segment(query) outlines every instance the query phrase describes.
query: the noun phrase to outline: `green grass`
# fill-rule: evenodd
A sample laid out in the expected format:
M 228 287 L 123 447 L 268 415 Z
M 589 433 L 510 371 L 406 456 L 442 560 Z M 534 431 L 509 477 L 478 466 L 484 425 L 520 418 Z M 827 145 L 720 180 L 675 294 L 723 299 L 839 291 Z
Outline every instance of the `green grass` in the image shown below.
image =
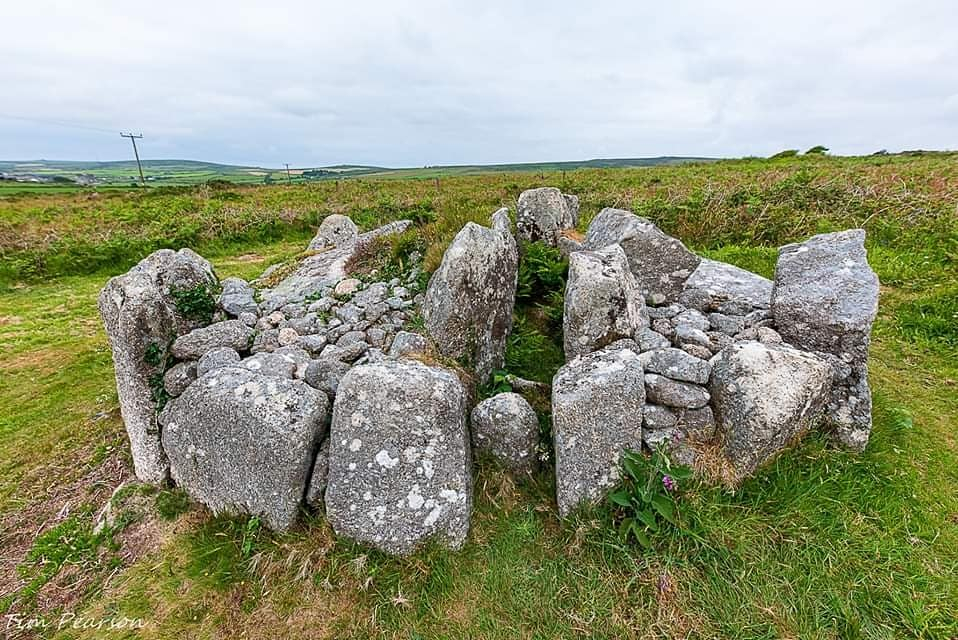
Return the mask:
M 149 497 L 163 535 L 109 577 L 111 562 L 89 564 L 101 578 L 73 606 L 86 615 L 143 617 L 148 628 L 111 637 L 531 637 L 952 638 L 958 635 L 958 384 L 955 278 L 958 172 L 953 156 L 857 159 L 804 158 L 645 169 L 588 170 L 548 175 L 511 174 L 449 178 L 436 185 L 423 180 L 351 181 L 286 188 L 229 188 L 238 199 L 217 200 L 205 187 L 169 193 L 120 193 L 91 203 L 85 195 L 0 198 L 0 244 L 6 257 L 46 256 L 44 277 L 13 271 L 0 297 L 0 467 L 0 543 L 26 561 L 34 545 L 55 559 L 72 558 L 57 540 L 90 539 L 58 534 L 90 529 L 95 495 L 108 495 L 119 478 L 112 469 L 129 469 L 106 342 L 96 314 L 95 297 L 109 273 L 119 273 L 161 241 L 160 229 L 209 249 L 219 276 L 249 277 L 300 252 L 318 219 L 330 211 L 353 213 L 365 227 L 412 212 L 428 212 L 419 238 L 433 267 L 456 230 L 467 220 L 481 221 L 524 188 L 550 182 L 581 196 L 585 224 L 604 205 L 640 210 L 705 254 L 771 276 L 778 245 L 821 231 L 865 224 L 871 261 L 884 286 L 873 336 L 870 375 L 875 398 L 875 427 L 870 445 L 860 457 L 836 450 L 814 436 L 734 491 L 693 484 L 681 504 L 680 521 L 693 535 L 668 534 L 656 537 L 652 551 L 621 545 L 603 508 L 562 523 L 556 515 L 549 468 L 533 479 L 511 478 L 483 460 L 477 465 L 476 502 L 469 542 L 458 553 L 432 547 L 410 559 L 393 559 L 335 538 L 321 515 L 308 516 L 301 529 L 287 534 L 269 534 L 255 520 L 212 518 L 173 490 Z M 526 279 L 506 364 L 515 373 L 547 381 L 562 359 L 561 338 L 550 318 L 557 265 L 544 257 Z M 15 603 L 14 610 L 47 613 L 42 602 L 67 571 L 62 568 L 32 601 Z M 87 248 L 58 263 L 50 237 L 69 238 Z M 66 500 L 78 510 L 58 519 L 57 512 Z M 89 637 L 84 632 L 64 631 L 59 637 Z M 272 224 L 276 235 L 250 231 Z M 259 243 L 241 244 L 244 232 Z

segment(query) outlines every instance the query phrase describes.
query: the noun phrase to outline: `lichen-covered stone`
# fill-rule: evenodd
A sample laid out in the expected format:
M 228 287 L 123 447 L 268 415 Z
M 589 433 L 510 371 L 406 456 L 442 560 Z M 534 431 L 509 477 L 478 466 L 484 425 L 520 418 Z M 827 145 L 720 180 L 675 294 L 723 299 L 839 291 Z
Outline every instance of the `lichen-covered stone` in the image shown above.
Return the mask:
M 766 345 L 752 341 L 735 343 L 721 352 L 713 360 L 713 371 L 709 385 L 721 447 L 736 479 L 750 474 L 814 426 L 826 403 L 831 384 L 831 368 L 825 361 L 812 354 L 781 345 Z
M 535 468 L 539 428 L 538 418 L 527 400 L 517 393 L 507 392 L 490 397 L 475 406 L 471 415 L 471 428 L 473 448 L 477 452 L 486 452 L 509 469 L 519 472 L 531 471 Z
M 552 187 L 543 187 L 524 191 L 519 196 L 517 206 L 517 233 L 519 238 L 530 242 L 541 241 L 551 246 L 556 246 L 560 230 L 574 228 L 578 221 L 579 205 L 577 196 L 562 194 L 559 189 Z
M 425 296 L 422 311 L 427 331 L 439 351 L 445 356 L 470 362 L 480 381 L 486 380 L 492 371 L 502 365 L 506 341 L 511 329 L 518 269 L 518 256 L 515 241 L 511 235 L 469 222 L 461 229 L 446 251 L 440 265 L 431 278 Z
M 98 306 L 112 351 L 117 389 L 121 412 L 130 442 L 136 476 L 143 482 L 162 483 L 168 478 L 168 464 L 162 448 L 152 388 L 155 377 L 163 374 L 167 345 L 178 335 L 196 327 L 197 323 L 177 310 L 171 291 L 188 290 L 216 284 L 211 264 L 191 250 L 184 249 L 179 251 L 161 250 L 150 255 L 124 274 L 110 279 L 99 295 Z
M 642 442 L 642 424 L 645 395 L 642 366 L 635 342 L 624 340 L 579 357 L 560 368 L 553 379 L 552 398 L 552 412 L 555 453 L 557 499 L 560 516 L 565 517 L 580 504 L 598 502 L 620 479 L 619 463 L 622 453 L 627 449 L 640 450 Z
M 184 361 L 176 364 L 166 371 L 163 377 L 163 382 L 164 388 L 169 395 L 173 397 L 179 396 L 197 377 L 197 370 L 196 361 Z
M 645 352 L 641 356 L 645 371 L 662 375 L 672 379 L 699 384 L 704 384 L 708 381 L 711 370 L 711 364 L 706 360 L 700 359 L 679 349 L 669 347 Z
M 772 299 L 772 312 L 776 328 L 786 342 L 801 349 L 830 353 L 851 365 L 851 375 L 833 387 L 828 409 L 828 419 L 836 441 L 852 451 L 862 451 L 867 444 L 871 429 L 871 395 L 866 374 L 871 327 L 877 313 L 880 281 L 869 265 L 864 245 L 865 231 L 859 228 L 841 232 L 817 235 L 802 243 L 780 247 Z
M 231 277 L 221 281 L 222 289 L 218 299 L 218 304 L 224 311 L 232 316 L 237 317 L 244 313 L 258 314 L 258 305 L 254 298 L 254 290 L 246 281 L 239 278 Z
M 355 243 L 359 236 L 358 226 L 348 217 L 340 214 L 330 214 L 323 219 L 317 233 L 308 246 L 308 250 L 318 250 L 328 247 L 340 247 L 349 246 Z
M 726 263 L 708 259 L 703 259 L 684 284 L 683 300 L 695 301 L 695 307 L 701 311 L 718 311 L 723 304 L 736 303 L 744 304 L 740 316 L 755 308 L 767 309 L 770 304 L 773 284 L 770 280 L 751 272 Z
M 161 415 L 163 445 L 169 457 L 171 475 L 176 484 L 215 513 L 248 514 L 260 517 L 272 530 L 287 530 L 294 524 L 306 490 L 306 484 L 313 462 L 313 456 L 323 432 L 328 409 L 327 396 L 301 382 L 257 373 L 241 367 L 227 367 L 208 372 L 167 405 Z
M 629 268 L 629 263 L 621 247 L 617 244 L 593 251 L 579 251 L 570 255 L 568 279 L 564 298 L 563 337 L 566 361 L 580 355 L 594 351 L 621 339 L 633 339 L 643 329 L 649 327 L 644 301 L 636 281 Z
M 329 475 L 325 498 L 327 518 L 337 534 L 368 544 L 392 554 L 408 555 L 433 536 L 448 547 L 459 548 L 465 541 L 469 527 L 472 498 L 472 484 L 469 436 L 466 426 L 466 391 L 453 372 L 411 360 L 385 360 L 352 368 L 341 380 L 334 405 L 330 436 Z
M 171 351 L 176 358 L 183 359 L 198 359 L 211 350 L 218 347 L 228 347 L 238 351 L 244 351 L 250 348 L 254 335 L 254 330 L 238 320 L 227 320 L 198 328 L 177 338 L 172 344 Z
M 709 392 L 704 388 L 695 384 L 677 381 L 654 373 L 646 373 L 645 378 L 645 384 L 646 396 L 650 402 L 676 408 L 686 408 L 693 409 L 703 407 L 709 403 Z
M 621 245 L 628 259 L 631 271 L 635 276 L 641 291 L 647 298 L 656 297 L 665 302 L 672 302 L 676 300 L 686 281 L 702 260 L 687 249 L 681 241 L 666 234 L 650 221 L 623 210 L 604 208 L 590 224 L 585 241 L 585 247 L 592 250 L 615 244 Z
M 399 331 L 395 336 L 390 347 L 389 354 L 392 357 L 400 357 L 413 354 L 419 354 L 427 352 L 428 348 L 428 341 L 425 337 L 418 334 L 406 331 Z

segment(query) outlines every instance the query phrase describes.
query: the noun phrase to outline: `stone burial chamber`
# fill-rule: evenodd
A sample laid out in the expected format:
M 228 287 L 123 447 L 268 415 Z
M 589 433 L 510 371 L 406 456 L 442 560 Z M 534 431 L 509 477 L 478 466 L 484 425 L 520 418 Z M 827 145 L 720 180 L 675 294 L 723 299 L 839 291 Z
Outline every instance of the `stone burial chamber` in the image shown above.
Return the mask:
M 256 516 L 275 531 L 295 528 L 303 509 L 322 511 L 336 534 L 397 555 L 412 554 L 429 540 L 456 549 L 467 541 L 473 498 L 473 456 L 480 453 L 495 460 L 503 473 L 546 473 L 538 464 L 540 437 L 552 437 L 557 509 L 561 517 L 601 500 L 619 481 L 619 462 L 624 451 L 664 448 L 675 462 L 692 465 L 707 478 L 734 484 L 753 474 L 812 430 L 824 429 L 837 444 L 854 452 L 865 449 L 871 430 L 871 402 L 867 373 L 869 337 L 878 302 L 878 279 L 868 265 L 862 229 L 824 234 L 780 248 L 773 280 L 696 254 L 648 220 L 621 209 L 603 208 L 579 234 L 579 198 L 549 187 L 522 192 L 517 201 L 515 232 L 508 207 L 494 212 L 486 225 L 468 222 L 452 240 L 424 290 L 418 253 L 388 278 L 359 266 L 363 257 L 397 234 L 417 232 L 411 221 L 397 221 L 364 233 L 345 215 L 328 215 L 303 254 L 249 282 L 236 278 L 218 279 L 209 262 L 189 249 L 158 251 L 105 285 L 98 303 L 113 354 L 119 400 L 138 479 L 155 484 L 174 484 L 215 513 Z M 562 327 L 565 360 L 549 387 L 509 375 L 514 391 L 481 398 L 477 390 L 504 363 L 524 245 L 534 241 L 558 247 L 569 259 Z M 528 393 L 551 406 L 551 433 L 542 432 Z

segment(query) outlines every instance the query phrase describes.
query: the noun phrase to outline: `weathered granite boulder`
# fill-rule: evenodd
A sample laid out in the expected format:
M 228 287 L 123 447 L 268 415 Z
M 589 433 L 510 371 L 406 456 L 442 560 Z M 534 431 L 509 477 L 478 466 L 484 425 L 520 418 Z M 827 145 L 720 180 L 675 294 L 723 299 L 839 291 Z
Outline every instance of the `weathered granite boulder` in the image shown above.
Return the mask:
M 867 362 L 871 328 L 877 313 L 879 290 L 878 278 L 868 263 L 864 245 L 865 231 L 860 228 L 841 232 L 817 235 L 802 243 L 780 247 L 771 306 L 776 328 L 786 342 L 798 348 L 832 354 L 850 366 L 849 374 L 833 387 L 828 409 L 828 419 L 836 440 L 847 449 L 862 451 L 867 444 L 871 429 L 871 397 L 867 375 Z
M 324 392 L 331 397 L 335 396 L 341 379 L 350 370 L 350 364 L 328 355 L 312 361 L 305 370 L 304 379 L 309 385 Z
M 620 479 L 619 458 L 626 449 L 639 450 L 642 445 L 642 425 L 645 394 L 643 370 L 637 347 L 633 341 L 623 340 L 591 353 L 578 357 L 560 368 L 553 379 L 552 398 L 552 412 L 555 453 L 557 499 L 560 516 L 565 517 L 580 504 L 598 502 Z
M 344 295 L 351 294 L 361 285 L 361 281 L 355 280 L 353 289 L 346 291 L 338 288 L 347 279 L 346 266 L 352 257 L 380 237 L 401 233 L 410 227 L 412 222 L 408 220 L 400 220 L 359 235 L 354 242 L 347 242 L 342 245 L 316 249 L 314 253 L 302 259 L 291 273 L 274 285 L 269 274 L 264 273 L 256 284 L 263 287 L 260 292 L 263 301 L 259 307 L 267 313 L 292 302 L 300 302 L 311 296 L 320 294 L 332 287 L 336 287 L 336 295 Z
M 238 352 L 234 349 L 227 347 L 219 347 L 211 350 L 206 353 L 200 358 L 196 364 L 196 375 L 201 376 L 209 371 L 227 366 L 232 366 L 238 364 L 241 358 Z
M 708 361 L 693 356 L 679 349 L 669 347 L 643 352 L 641 356 L 645 371 L 668 377 L 676 380 L 700 384 L 707 384 L 711 371 L 711 365 Z
M 629 263 L 621 247 L 616 244 L 594 251 L 581 251 L 570 254 L 569 272 L 564 301 L 563 330 L 564 349 L 566 360 L 570 360 L 579 355 L 594 351 L 621 339 L 632 339 L 649 326 L 649 320 L 637 282 L 629 269 Z
M 255 294 L 254 290 L 246 281 L 239 278 L 231 277 L 221 281 L 222 289 L 218 299 L 219 306 L 228 314 L 234 317 L 238 317 L 244 313 L 258 314 L 258 305 L 254 298 Z
M 524 191 L 519 195 L 517 207 L 517 236 L 523 240 L 531 242 L 540 241 L 556 247 L 560 230 L 575 228 L 578 220 L 579 204 L 577 196 L 560 193 L 559 189 L 552 187 L 543 187 Z
M 518 472 L 534 471 L 536 460 L 536 448 L 538 443 L 539 425 L 537 415 L 525 398 L 517 393 L 505 392 L 486 399 L 475 406 L 471 415 L 472 444 L 475 451 L 485 451 L 509 469 Z
M 471 362 L 479 380 L 486 381 L 492 370 L 502 366 L 506 340 L 511 329 L 517 279 L 518 257 L 515 241 L 511 235 L 469 222 L 462 228 L 446 251 L 439 267 L 432 276 L 426 291 L 422 311 L 427 331 L 439 351 L 447 357 L 464 358 Z
M 503 207 L 494 212 L 491 218 L 491 226 L 494 230 L 512 235 L 512 222 L 507 207 Z
M 428 349 L 428 342 L 426 338 L 418 334 L 406 331 L 398 331 L 395 336 L 390 347 L 389 354 L 392 357 L 400 357 L 408 355 L 425 353 Z
M 169 403 L 160 416 L 163 445 L 169 458 L 171 475 L 176 484 L 215 513 L 248 514 L 260 516 L 271 529 L 288 530 L 295 521 L 306 491 L 306 485 L 323 432 L 329 404 L 326 396 L 302 382 L 264 375 L 239 367 L 227 367 L 210 371 L 195 382 L 179 397 Z
M 735 480 L 748 475 L 814 426 L 826 404 L 831 384 L 831 368 L 824 360 L 812 354 L 782 345 L 766 345 L 751 340 L 734 344 L 715 356 L 709 387 L 717 426 L 717 433 L 724 455 L 731 467 Z
M 590 224 L 584 243 L 586 248 L 593 250 L 613 244 L 621 245 L 628 259 L 631 270 L 635 276 L 643 295 L 659 304 L 676 300 L 687 280 L 700 264 L 701 259 L 685 247 L 681 241 L 666 234 L 650 221 L 623 210 L 605 207 Z
M 354 244 L 359 236 L 358 226 L 348 217 L 340 214 L 330 214 L 323 219 L 317 233 L 308 246 L 308 250 L 319 250 L 329 247 L 342 247 Z
M 163 377 L 163 383 L 165 391 L 172 397 L 178 397 L 197 377 L 197 365 L 196 361 L 185 361 L 176 364 L 166 371 Z
M 674 380 L 658 374 L 648 373 L 645 376 L 645 385 L 646 395 L 649 401 L 657 404 L 680 409 L 695 409 L 703 407 L 709 403 L 710 397 L 709 392 L 701 386 L 691 383 Z
M 250 348 L 255 334 L 254 330 L 239 320 L 228 320 L 195 329 L 188 333 L 180 336 L 172 343 L 171 352 L 178 359 L 198 359 L 210 350 L 220 347 L 228 347 L 238 351 L 244 351 Z
M 392 554 L 407 555 L 433 536 L 454 549 L 463 545 L 469 529 L 472 494 L 471 458 L 466 420 L 466 391 L 453 372 L 411 360 L 385 360 L 352 368 L 341 380 L 334 405 L 330 435 L 328 484 L 325 492 L 326 515 L 336 533 L 371 545 Z
M 154 378 L 163 374 L 167 346 L 176 336 L 199 326 L 196 322 L 178 312 L 170 291 L 194 289 L 201 286 L 213 286 L 216 281 L 211 264 L 188 248 L 178 251 L 160 250 L 147 257 L 125 274 L 110 279 L 99 295 L 98 306 L 112 351 L 120 408 L 130 442 L 136 476 L 143 482 L 162 483 L 168 478 L 168 464 L 162 449 L 152 390 Z
M 743 303 L 747 308 L 746 313 L 752 309 L 767 309 L 770 305 L 773 282 L 759 275 L 727 263 L 703 258 L 700 263 L 685 282 L 682 296 L 683 302 L 693 302 L 688 306 L 693 306 L 701 311 L 717 311 L 720 305 L 733 301 Z

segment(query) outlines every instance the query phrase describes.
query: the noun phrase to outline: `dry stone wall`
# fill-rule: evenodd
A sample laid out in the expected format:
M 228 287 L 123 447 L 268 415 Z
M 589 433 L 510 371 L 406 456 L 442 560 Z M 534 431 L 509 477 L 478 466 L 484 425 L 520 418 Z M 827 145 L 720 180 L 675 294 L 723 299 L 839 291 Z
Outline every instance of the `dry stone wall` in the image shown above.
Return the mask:
M 526 191 L 518 198 L 516 236 L 506 207 L 493 213 L 488 226 L 469 223 L 457 234 L 423 292 L 417 260 L 400 278 L 348 273 L 350 263 L 378 238 L 405 231 L 412 223 L 402 220 L 362 234 L 347 216 L 327 216 L 303 257 L 273 268 L 251 283 L 233 277 L 218 282 L 208 262 L 189 250 L 157 252 L 105 286 L 98 303 L 114 356 L 118 392 L 138 477 L 156 484 L 172 481 L 215 512 L 256 515 L 277 531 L 294 527 L 302 508 L 324 510 L 336 533 L 395 554 L 412 554 L 431 538 L 455 549 L 467 540 L 473 496 L 473 448 L 515 474 L 545 473 L 538 465 L 539 420 L 524 393 L 551 404 L 558 514 L 562 516 L 602 499 L 619 480 L 619 461 L 626 450 L 665 448 L 676 462 L 725 470 L 722 479 L 734 483 L 756 471 L 812 429 L 825 428 L 846 448 L 864 449 L 871 427 L 866 351 L 878 300 L 878 281 L 867 262 L 862 229 L 823 235 L 781 249 L 774 282 L 729 264 L 699 257 L 648 220 L 619 209 L 602 209 L 579 242 L 570 231 L 578 221 L 578 198 L 553 188 Z M 566 360 L 549 387 L 509 376 L 514 390 L 479 401 L 475 389 L 501 366 L 511 327 L 520 254 L 518 243 L 543 242 L 570 254 L 563 327 Z M 218 292 L 211 316 L 200 322 L 177 302 L 179 292 Z

